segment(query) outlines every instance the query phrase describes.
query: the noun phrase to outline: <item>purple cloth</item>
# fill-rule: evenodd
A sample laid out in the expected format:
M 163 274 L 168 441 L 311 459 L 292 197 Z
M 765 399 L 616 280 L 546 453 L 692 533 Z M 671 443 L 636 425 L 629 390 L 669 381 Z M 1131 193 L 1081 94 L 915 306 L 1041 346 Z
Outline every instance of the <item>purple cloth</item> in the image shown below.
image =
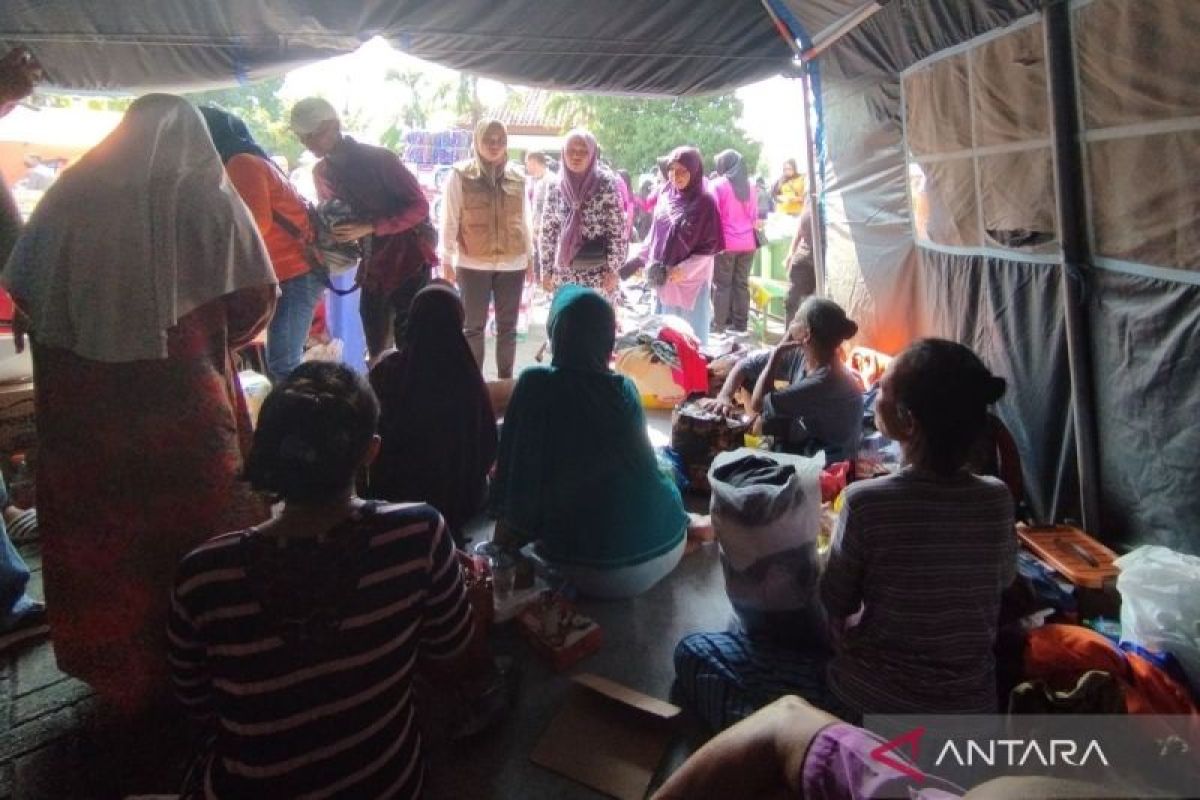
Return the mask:
M 598 144 L 592 134 L 582 129 L 576 129 L 567 134 L 562 151 L 562 169 L 560 177 L 560 192 L 566 206 L 566 215 L 564 219 L 557 249 L 557 264 L 563 267 L 571 265 L 582 245 L 582 209 L 584 204 L 602 186 L 597 163 Z M 588 164 L 582 173 L 575 173 L 567 167 L 567 149 L 572 141 L 577 139 L 584 141 L 588 147 L 589 155 Z
M 928 775 L 918 790 L 911 779 L 872 758 L 870 753 L 885 742 L 869 731 L 841 722 L 825 728 L 811 742 L 802 767 L 802 796 L 808 800 L 872 800 L 876 798 L 911 797 L 915 800 L 958 800 L 963 792 L 956 785 Z M 888 755 L 896 759 L 903 759 L 901 752 L 893 751 Z
M 724 250 L 725 246 L 720 217 L 715 199 L 704 187 L 703 163 L 699 151 L 692 147 L 679 147 L 669 157 L 669 163 L 680 163 L 692 174 L 688 185 L 681 191 L 669 182 L 664 188 L 655 209 L 648 250 L 651 261 L 659 262 L 669 267 L 674 266 L 694 255 L 714 255 Z

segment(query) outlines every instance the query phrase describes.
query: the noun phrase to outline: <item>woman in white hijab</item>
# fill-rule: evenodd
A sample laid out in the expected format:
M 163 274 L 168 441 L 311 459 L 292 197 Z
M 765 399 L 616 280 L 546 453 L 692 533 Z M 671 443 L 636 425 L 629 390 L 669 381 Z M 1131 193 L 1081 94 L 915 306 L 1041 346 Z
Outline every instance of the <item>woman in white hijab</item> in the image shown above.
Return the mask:
M 154 93 L 135 101 L 116 130 L 72 167 L 48 191 L 21 236 L 0 280 L 24 313 L 33 348 L 38 445 L 36 468 L 46 597 L 58 667 L 90 683 L 116 710 L 135 714 L 168 697 L 165 630 L 170 583 L 179 558 L 208 537 L 264 519 L 264 509 L 237 478 L 251 427 L 230 355 L 265 328 L 276 302 L 275 277 L 253 219 L 229 182 L 199 112 L 182 98 Z

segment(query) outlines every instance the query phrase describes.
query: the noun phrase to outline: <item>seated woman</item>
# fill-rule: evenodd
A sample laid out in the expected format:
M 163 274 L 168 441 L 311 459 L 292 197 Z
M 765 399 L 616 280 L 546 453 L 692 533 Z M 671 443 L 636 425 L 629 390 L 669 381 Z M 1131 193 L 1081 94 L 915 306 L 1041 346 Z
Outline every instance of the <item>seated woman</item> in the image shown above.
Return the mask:
M 853 484 L 845 491 L 843 507 L 820 589 L 837 645 L 829 670 L 830 690 L 846 705 L 860 713 L 994 713 L 997 709 L 994 647 L 1001 595 L 1016 576 L 1016 548 L 1012 496 L 1002 480 L 970 474 L 966 466 L 973 446 L 988 423 L 987 408 L 1004 394 L 1005 380 L 991 374 L 971 349 L 950 341 L 926 338 L 913 344 L 897 357 L 881 380 L 876 419 L 884 434 L 902 444 L 906 468 L 894 475 Z
M 746 357 L 731 371 L 717 397 L 702 403 L 708 409 L 729 414 L 736 410 L 734 396 L 739 389 L 753 387 L 748 410 L 763 415 L 763 432 L 776 435 L 785 450 L 809 453 L 824 449 L 828 464 L 856 458 L 861 437 L 863 413 L 862 387 L 857 377 L 845 367 L 838 355 L 841 344 L 857 333 L 857 326 L 836 303 L 828 299 L 811 297 L 801 305 L 784 338 L 774 349 Z M 779 382 L 786 382 L 786 388 L 775 389 Z
M 646 433 L 646 423 L 637 392 L 629 380 L 612 372 L 608 365 L 615 341 L 616 317 L 610 304 L 594 290 L 567 284 L 554 297 L 548 325 L 553 352 L 552 366 L 525 369 L 517 384 L 503 425 L 492 503 L 498 522 L 494 541 L 505 547 L 540 540 L 540 551 L 585 595 L 604 598 L 630 597 L 646 591 L 675 568 L 684 551 L 687 520 L 678 489 L 659 469 Z
M 414 675 L 419 661 L 466 671 L 471 666 L 472 616 L 455 549 L 442 517 L 428 505 L 390 505 L 358 499 L 353 492 L 355 474 L 378 454 L 378 404 L 365 380 L 343 364 L 312 362 L 297 367 L 265 400 L 245 472 L 254 488 L 282 497 L 283 511 L 269 522 L 214 538 L 187 554 L 179 568 L 171 600 L 170 662 L 178 697 L 214 737 L 184 797 L 420 796 L 424 765 L 414 703 Z
M 716 729 L 724 728 L 784 694 L 794 693 L 846 720 L 855 720 L 867 713 L 993 713 L 996 709 L 994 645 L 1002 593 L 1016 574 L 1016 544 L 1011 496 L 1002 481 L 972 475 L 964 469 L 969 452 L 986 423 L 987 407 L 1003 394 L 1005 381 L 992 375 L 969 349 L 949 341 L 928 339 L 917 342 L 895 359 L 882 380 L 876 416 L 886 435 L 902 443 L 909 466 L 897 475 L 855 483 L 844 492 L 844 504 L 819 590 L 835 643 L 833 659 L 818 649 L 785 648 L 738 633 L 695 634 L 682 640 L 674 653 L 679 693 Z M 846 619 L 861 612 L 861 620 L 851 628 Z
M 404 350 L 384 357 L 372 370 L 369 378 L 381 405 L 380 430 L 382 441 L 380 454 L 370 471 L 369 489 L 372 497 L 393 501 L 424 501 L 440 511 L 456 541 L 461 542 L 464 526 L 486 506 L 487 476 L 495 461 L 498 433 L 489 393 L 463 333 L 464 308 L 452 285 L 438 280 L 419 292 L 412 303 Z

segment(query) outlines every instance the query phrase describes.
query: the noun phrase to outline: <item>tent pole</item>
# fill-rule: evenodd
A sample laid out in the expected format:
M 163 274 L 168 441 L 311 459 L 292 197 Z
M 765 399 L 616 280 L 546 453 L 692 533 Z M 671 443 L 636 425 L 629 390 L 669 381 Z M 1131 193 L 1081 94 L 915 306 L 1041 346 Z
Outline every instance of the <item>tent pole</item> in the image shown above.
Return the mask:
M 1053 151 L 1063 258 L 1062 282 L 1074 428 L 1083 528 L 1094 535 L 1101 535 L 1098 489 L 1098 459 L 1086 289 L 1089 282 L 1089 252 L 1082 182 L 1082 164 L 1069 11 L 1067 0 L 1052 0 L 1045 5 L 1043 26 L 1047 59 Z
M 807 161 L 807 181 L 808 193 L 807 206 L 810 211 L 811 245 L 816 283 L 816 296 L 826 296 L 826 278 L 822 228 L 820 222 L 819 194 L 817 186 L 818 177 L 815 158 L 816 145 L 811 116 L 812 95 L 811 86 L 811 65 L 805 64 L 804 73 L 801 78 L 803 89 L 803 113 L 805 133 L 805 145 Z
M 852 12 L 823 30 L 813 37 L 812 45 L 801 53 L 801 58 L 806 62 L 818 57 L 845 36 L 863 23 L 888 4 L 891 0 L 871 0 L 858 9 Z

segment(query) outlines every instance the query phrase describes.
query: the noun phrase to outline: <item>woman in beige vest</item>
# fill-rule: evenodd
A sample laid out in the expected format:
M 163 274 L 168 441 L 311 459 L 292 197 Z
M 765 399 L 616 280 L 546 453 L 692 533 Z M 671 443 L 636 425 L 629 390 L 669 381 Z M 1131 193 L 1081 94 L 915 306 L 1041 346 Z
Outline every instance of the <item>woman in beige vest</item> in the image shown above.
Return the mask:
M 497 332 L 496 357 L 498 378 L 513 378 L 519 308 L 524 283 L 532 278 L 532 252 L 525 214 L 525 178 L 507 159 L 507 135 L 504 125 L 496 120 L 484 120 L 477 126 L 474 139 L 475 158 L 455 165 L 444 187 L 441 240 L 443 249 L 441 260 L 445 278 L 459 287 L 465 309 L 464 332 L 476 361 L 482 366 L 484 358 L 484 332 L 490 303 L 495 303 Z

